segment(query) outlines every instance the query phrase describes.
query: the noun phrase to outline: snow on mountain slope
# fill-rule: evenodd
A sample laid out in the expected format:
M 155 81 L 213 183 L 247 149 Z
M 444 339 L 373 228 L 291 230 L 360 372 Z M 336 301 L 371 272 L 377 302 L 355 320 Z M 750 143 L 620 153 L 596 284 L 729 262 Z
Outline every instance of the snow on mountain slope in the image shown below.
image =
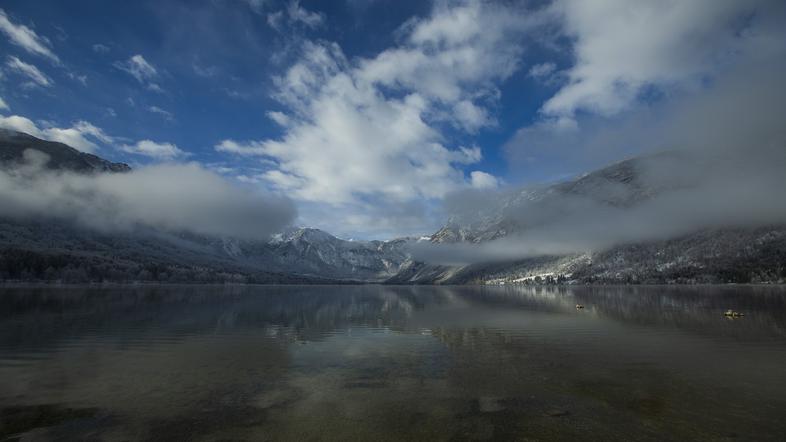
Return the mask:
M 187 233 L 160 232 L 153 229 L 141 229 L 120 233 L 101 232 L 79 227 L 61 219 L 0 219 L 0 262 L 10 266 L 6 273 L 18 273 L 18 266 L 26 266 L 32 261 L 48 263 L 55 254 L 59 261 L 78 262 L 77 268 L 101 268 L 96 277 L 120 280 L 136 280 L 156 269 L 179 280 L 210 274 L 206 280 L 298 281 L 319 280 L 381 281 L 397 273 L 401 264 L 408 258 L 404 247 L 411 239 L 384 241 L 349 241 L 340 239 L 320 230 L 307 228 L 294 228 L 280 234 L 269 241 L 251 240 Z M 49 157 L 44 166 L 53 170 L 63 170 L 85 174 L 123 172 L 131 170 L 126 164 L 110 162 L 96 156 L 80 152 L 64 144 L 42 140 L 26 134 L 2 129 L 0 133 L 0 168 L 15 168 L 29 160 L 30 152 L 40 152 Z M 45 269 L 36 268 L 32 273 L 43 274 Z M 281 275 L 299 275 L 304 277 L 286 278 Z M 9 277 L 0 270 L 0 279 Z M 77 280 L 88 278 L 80 274 Z M 56 268 L 54 274 L 63 273 Z
M 408 262 L 399 274 L 387 281 L 391 283 L 520 283 L 549 280 L 548 276 L 557 281 L 622 283 L 629 282 L 725 282 L 780 281 L 786 279 L 786 227 L 779 225 L 702 228 L 670 238 L 628 242 L 575 254 L 533 257 L 512 261 L 456 266 L 435 265 L 418 262 Z M 681 153 L 665 152 L 625 160 L 569 181 L 539 188 L 500 193 L 495 200 L 483 202 L 482 209 L 475 212 L 465 210 L 460 216 L 451 218 L 448 223 L 430 238 L 433 243 L 463 243 L 482 244 L 546 227 L 560 218 L 573 217 L 580 226 L 583 213 L 578 207 L 627 209 L 639 207 L 663 195 L 677 195 L 697 184 L 694 171 L 711 166 L 690 161 Z M 570 205 L 581 200 L 582 205 Z
M 672 152 L 626 160 L 569 181 L 539 188 L 502 192 L 476 206 L 471 205 L 459 216 L 453 217 L 443 228 L 428 238 L 401 238 L 388 241 L 348 241 L 314 228 L 292 228 L 265 241 L 183 233 L 168 233 L 147 229 L 115 234 L 80 228 L 52 219 L 20 220 L 0 219 L 0 279 L 61 279 L 75 282 L 113 280 L 277 282 L 373 282 L 437 284 L 559 282 L 727 282 L 780 281 L 786 280 L 786 227 L 779 225 L 705 229 L 665 240 L 623 244 L 608 248 L 558 256 L 542 256 L 512 261 L 455 266 L 434 265 L 412 260 L 408 246 L 424 242 L 480 244 L 546 226 L 557 216 L 581 216 L 565 207 L 565 202 L 580 199 L 601 206 L 620 208 L 635 207 L 667 192 L 691 187 L 691 168 L 701 168 Z M 63 144 L 44 141 L 19 132 L 1 131 L 0 136 L 0 167 L 17 167 L 28 149 L 40 150 L 50 157 L 47 167 L 85 173 L 124 172 L 129 167 L 77 151 Z M 672 176 L 652 175 L 652 170 L 682 170 Z
M 682 155 L 675 152 L 664 152 L 658 154 L 627 159 L 569 181 L 551 185 L 503 192 L 487 196 L 491 201 L 484 201 L 483 206 L 480 210 L 451 217 L 443 228 L 431 236 L 431 241 L 437 243 L 464 242 L 478 243 L 504 237 L 551 222 L 562 205 L 577 200 L 586 200 L 592 204 L 623 208 L 633 206 L 661 193 L 691 185 L 683 179 L 665 180 L 652 178 L 650 170 L 681 167 Z
M 353 241 L 341 239 L 319 229 L 307 228 L 295 228 L 275 236 L 267 244 L 245 243 L 240 246 L 247 258 L 256 260 L 278 269 L 286 269 L 300 274 L 319 275 L 329 275 L 333 278 L 350 279 L 369 281 L 380 281 L 395 275 L 408 257 L 406 246 L 412 239 L 404 238 L 387 241 Z

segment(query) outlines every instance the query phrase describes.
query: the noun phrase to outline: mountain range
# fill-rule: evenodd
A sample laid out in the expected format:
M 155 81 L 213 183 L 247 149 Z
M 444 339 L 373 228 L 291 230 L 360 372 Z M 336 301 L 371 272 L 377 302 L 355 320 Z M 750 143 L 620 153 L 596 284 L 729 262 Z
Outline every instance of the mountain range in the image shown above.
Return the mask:
M 56 219 L 0 216 L 0 280 L 15 281 L 43 280 L 72 282 L 123 281 L 288 283 L 491 284 L 532 283 L 655 283 L 783 282 L 786 277 L 786 227 L 779 225 L 702 228 L 670 237 L 622 243 L 576 253 L 554 253 L 462 264 L 429 264 L 412 253 L 413 246 L 456 244 L 484 245 L 542 228 L 558 216 L 579 216 L 565 208 L 565 201 L 591 202 L 592 207 L 633 209 L 667 192 L 678 192 L 692 183 L 681 180 L 652 181 L 646 177 L 653 164 L 670 168 L 684 165 L 679 153 L 667 152 L 625 160 L 569 181 L 541 187 L 498 192 L 478 206 L 469 205 L 434 234 L 425 238 L 401 238 L 384 241 L 355 241 L 342 239 L 314 228 L 290 228 L 264 241 L 141 228 L 126 232 L 99 231 Z M 45 154 L 47 169 L 82 174 L 128 173 L 132 169 L 124 163 L 114 163 L 56 142 L 46 141 L 18 132 L 0 129 L 0 166 L 6 169 L 20 168 L 36 151 Z

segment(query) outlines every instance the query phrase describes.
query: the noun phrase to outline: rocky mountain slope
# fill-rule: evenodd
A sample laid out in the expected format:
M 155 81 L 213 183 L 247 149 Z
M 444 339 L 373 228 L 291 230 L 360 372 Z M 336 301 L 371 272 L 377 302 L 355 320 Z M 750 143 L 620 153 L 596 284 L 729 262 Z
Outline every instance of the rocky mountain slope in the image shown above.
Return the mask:
M 624 243 L 576 254 L 539 256 L 512 261 L 455 266 L 437 265 L 414 261 L 405 262 L 400 273 L 387 282 L 401 284 L 455 284 L 478 283 L 490 284 L 570 282 L 575 283 L 671 283 L 786 282 L 786 225 L 764 225 L 755 227 L 706 228 L 664 239 Z M 453 218 L 429 239 L 436 244 L 468 243 L 480 245 L 507 238 L 541 227 L 559 217 L 581 217 L 581 212 L 565 208 L 572 201 L 589 202 L 589 207 L 636 208 L 657 196 L 690 188 L 694 185 L 691 173 L 675 173 L 666 179 L 654 179 L 650 172 L 707 166 L 689 163 L 679 152 L 666 153 L 629 159 L 569 181 L 539 188 L 503 193 L 478 212 Z
M 301 268 L 303 273 L 316 274 L 336 274 L 340 277 L 370 280 L 379 280 L 397 274 L 403 262 L 407 259 L 406 246 L 412 239 L 402 238 L 386 241 L 349 241 L 337 238 L 321 230 L 309 228 L 300 228 L 291 230 L 275 237 L 267 245 L 271 250 L 271 255 L 276 265 L 285 268 Z
M 386 282 L 393 284 L 539 284 L 562 283 L 645 284 L 748 283 L 786 283 L 786 229 L 782 225 L 751 229 L 736 228 L 704 230 L 672 239 L 615 246 L 607 250 L 568 255 L 544 256 L 501 263 L 474 264 L 463 266 L 442 266 L 413 261 L 406 262 L 400 273 Z
M 358 242 L 342 240 L 315 229 L 296 229 L 291 238 L 266 242 L 193 235 L 187 233 L 175 234 L 150 230 L 127 233 L 106 233 L 44 220 L 22 222 L 18 220 L 0 219 L 0 280 L 62 280 L 72 282 L 107 281 L 222 282 L 284 283 L 321 283 L 381 281 L 394 275 L 404 258 L 396 243 Z M 326 241 L 311 241 L 301 236 L 324 236 Z
M 626 208 L 632 207 L 662 193 L 690 186 L 691 182 L 680 175 L 678 179 L 656 180 L 651 178 L 651 171 L 672 168 L 684 168 L 685 157 L 677 152 L 663 152 L 658 154 L 628 159 L 574 179 L 546 186 L 503 192 L 488 201 L 476 212 L 464 213 L 460 216 L 451 217 L 443 228 L 434 234 L 431 239 L 434 243 L 468 242 L 479 243 L 526 231 L 554 220 L 554 211 L 568 213 L 567 202 L 586 201 L 593 205 Z

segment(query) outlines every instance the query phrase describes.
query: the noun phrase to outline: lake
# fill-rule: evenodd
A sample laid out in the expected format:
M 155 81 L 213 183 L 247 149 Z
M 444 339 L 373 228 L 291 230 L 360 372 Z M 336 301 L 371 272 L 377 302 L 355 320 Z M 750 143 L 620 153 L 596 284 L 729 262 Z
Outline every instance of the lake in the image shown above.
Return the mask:
M 786 289 L 779 287 L 422 287 L 372 286 L 186 286 L 0 287 L 0 440 L 160 440 L 164 441 L 239 440 L 411 440 L 786 441 Z M 727 308 L 745 313 L 743 318 L 724 318 Z

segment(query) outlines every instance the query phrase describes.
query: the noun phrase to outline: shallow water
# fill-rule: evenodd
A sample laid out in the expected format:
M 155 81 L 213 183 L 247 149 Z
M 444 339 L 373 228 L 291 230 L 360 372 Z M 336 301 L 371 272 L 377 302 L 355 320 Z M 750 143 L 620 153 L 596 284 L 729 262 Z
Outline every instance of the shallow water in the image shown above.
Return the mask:
M 606 287 L 528 288 L 524 287 L 248 286 L 149 286 L 137 287 L 0 288 L 0 440 L 617 440 L 752 440 L 786 440 L 786 289 L 775 287 Z M 728 319 L 721 314 L 728 308 L 744 312 L 744 318 Z

